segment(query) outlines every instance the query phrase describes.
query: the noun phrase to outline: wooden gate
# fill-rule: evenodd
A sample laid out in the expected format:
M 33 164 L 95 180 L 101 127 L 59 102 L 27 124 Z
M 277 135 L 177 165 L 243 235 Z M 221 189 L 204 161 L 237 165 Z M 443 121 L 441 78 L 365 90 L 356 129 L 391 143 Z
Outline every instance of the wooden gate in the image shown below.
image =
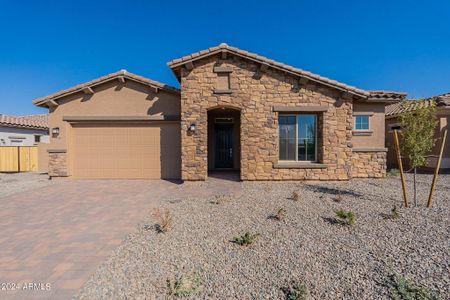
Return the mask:
M 38 150 L 36 146 L 22 147 L 9 146 L 5 147 L 0 147 L 0 172 L 23 172 L 38 171 Z

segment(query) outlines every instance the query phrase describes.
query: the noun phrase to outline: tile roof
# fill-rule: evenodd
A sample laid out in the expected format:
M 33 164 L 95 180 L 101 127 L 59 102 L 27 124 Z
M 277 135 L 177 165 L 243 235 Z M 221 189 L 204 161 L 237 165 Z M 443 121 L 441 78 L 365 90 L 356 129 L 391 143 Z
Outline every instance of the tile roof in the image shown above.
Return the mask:
M 212 47 L 168 62 L 167 64 L 175 73 L 175 69 L 185 64 L 202 58 L 221 53 L 226 52 L 268 65 L 270 67 L 276 68 L 313 81 L 337 88 L 341 90 L 353 93 L 369 100 L 380 101 L 398 101 L 403 99 L 406 97 L 406 93 L 389 92 L 381 91 L 368 91 L 357 88 L 316 74 L 275 61 L 266 57 L 230 46 L 225 43 L 223 43 L 218 46 Z
M 38 129 L 43 129 L 48 130 L 48 115 L 46 114 L 39 115 L 21 116 L 16 116 L 6 115 L 0 114 L 0 126 L 15 127 L 23 128 Z
M 410 100 L 397 103 L 386 106 L 385 115 L 389 117 L 393 117 L 403 113 L 417 110 L 425 107 L 429 107 L 433 105 L 440 106 L 450 106 L 450 93 L 428 98 L 419 100 Z
M 180 90 L 174 87 L 143 77 L 129 72 L 125 70 L 120 70 L 120 71 L 113 73 L 107 75 L 93 80 L 58 92 L 35 100 L 32 103 L 39 106 L 46 106 L 45 103 L 50 100 L 54 100 L 74 93 L 79 92 L 85 88 L 95 86 L 111 80 L 117 79 L 120 77 L 138 82 L 170 92 L 175 93 L 180 93 Z

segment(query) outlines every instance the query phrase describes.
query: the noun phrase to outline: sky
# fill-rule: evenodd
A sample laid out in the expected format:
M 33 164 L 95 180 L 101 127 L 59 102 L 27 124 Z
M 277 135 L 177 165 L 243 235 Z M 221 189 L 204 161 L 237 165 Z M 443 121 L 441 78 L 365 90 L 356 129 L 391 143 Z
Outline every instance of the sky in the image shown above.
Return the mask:
M 0 0 L 0 114 L 26 115 L 47 112 L 32 105 L 32 100 L 123 69 L 145 77 L 178 87 L 178 82 L 166 64 L 170 60 L 217 45 L 222 42 L 350 85 L 369 90 L 389 90 L 407 92 L 410 98 L 420 98 L 450 92 L 450 1 L 384 1 L 320 1 L 244 1 L 193 1 L 136 1 L 132 0 L 110 1 L 34 1 Z

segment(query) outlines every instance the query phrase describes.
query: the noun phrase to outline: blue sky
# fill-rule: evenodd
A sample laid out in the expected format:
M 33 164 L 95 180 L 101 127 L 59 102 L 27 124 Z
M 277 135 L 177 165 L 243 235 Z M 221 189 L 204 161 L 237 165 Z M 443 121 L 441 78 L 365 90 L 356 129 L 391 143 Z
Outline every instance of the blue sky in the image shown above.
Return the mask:
M 424 97 L 450 92 L 450 1 L 319 1 L 169 1 L 34 1 L 0 0 L 0 113 L 21 115 L 46 112 L 30 104 L 32 100 L 122 69 L 172 85 L 179 85 L 166 64 L 169 60 L 216 45 L 222 42 L 364 89 L 382 89 L 408 92 L 410 97 Z

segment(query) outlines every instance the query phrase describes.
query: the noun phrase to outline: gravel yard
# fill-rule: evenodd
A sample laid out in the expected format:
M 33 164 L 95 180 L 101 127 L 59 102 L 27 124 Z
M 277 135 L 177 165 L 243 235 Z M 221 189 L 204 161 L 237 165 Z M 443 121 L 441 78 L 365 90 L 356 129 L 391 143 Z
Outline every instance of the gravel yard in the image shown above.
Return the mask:
M 171 282 L 172 292 L 176 294 L 176 279 L 181 276 L 185 292 L 195 299 L 286 299 L 285 291 L 293 282 L 305 284 L 312 299 L 390 299 L 392 288 L 389 278 L 393 274 L 398 274 L 446 299 L 450 299 L 450 174 L 440 177 L 433 209 L 425 208 L 431 175 L 419 175 L 419 207 L 403 209 L 399 178 L 356 180 L 349 182 L 245 182 L 239 195 L 231 195 L 221 198 L 192 198 L 174 201 L 168 199 L 161 206 L 170 210 L 174 225 L 165 233 L 156 233 L 154 216 L 148 216 L 99 268 L 76 297 L 83 299 L 164 299 L 170 291 L 166 280 Z M 355 225 L 343 225 L 336 217 L 335 210 L 352 210 L 356 217 Z M 241 246 L 232 242 L 233 238 L 246 232 L 260 234 L 251 245 Z M 271 217 L 282 207 L 285 211 L 285 219 L 278 221 Z M 389 217 L 394 204 L 398 207 L 399 218 L 395 220 Z M 294 190 L 299 194 L 298 202 L 291 199 Z M 340 193 L 342 201 L 335 201 Z M 408 185 L 412 186 L 409 176 Z
M 52 183 L 52 181 L 48 179 L 48 175 L 39 173 L 0 173 L 0 198 L 9 195 L 17 193 L 23 191 L 37 188 L 42 187 L 48 185 Z

